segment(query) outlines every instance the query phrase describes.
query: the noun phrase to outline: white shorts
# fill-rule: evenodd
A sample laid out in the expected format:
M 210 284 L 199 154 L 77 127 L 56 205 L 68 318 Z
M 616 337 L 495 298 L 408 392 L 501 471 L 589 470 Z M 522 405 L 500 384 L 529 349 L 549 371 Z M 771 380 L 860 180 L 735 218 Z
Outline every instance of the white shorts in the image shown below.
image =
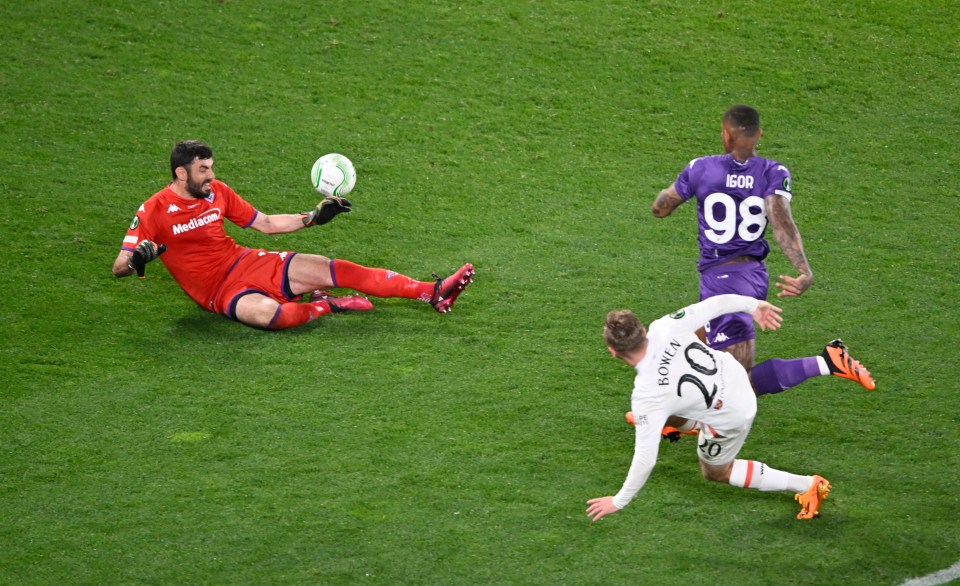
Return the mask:
M 722 435 L 708 425 L 700 423 L 700 432 L 697 438 L 697 451 L 699 459 L 706 464 L 713 466 L 721 466 L 732 462 L 736 457 L 743 446 L 751 428 L 752 418 L 745 426 L 731 432 L 725 430 Z

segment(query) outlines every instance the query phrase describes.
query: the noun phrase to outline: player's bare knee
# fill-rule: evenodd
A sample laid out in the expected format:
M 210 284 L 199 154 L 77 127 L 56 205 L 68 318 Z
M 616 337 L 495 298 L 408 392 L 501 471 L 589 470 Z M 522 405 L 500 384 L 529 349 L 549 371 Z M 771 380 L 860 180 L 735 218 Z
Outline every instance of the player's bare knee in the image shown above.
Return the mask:
M 308 263 L 312 265 L 329 265 L 330 259 L 322 255 L 306 253 L 298 253 L 292 263 Z
M 703 476 L 706 480 L 728 484 L 733 463 L 732 462 L 727 464 L 717 466 L 708 464 L 700 460 L 700 467 Z
M 263 329 L 268 329 L 275 317 L 280 304 L 276 301 L 263 295 L 255 294 L 250 294 L 243 297 L 237 302 L 235 310 L 235 317 L 239 322 L 252 327 Z
M 291 260 L 288 270 L 288 277 L 291 289 L 296 294 L 306 293 L 318 289 L 323 289 L 335 286 L 330 268 L 331 260 L 325 256 L 313 254 L 298 254 Z
M 755 360 L 755 340 L 749 339 L 732 345 L 723 349 L 733 355 L 736 359 L 748 372 L 753 368 Z

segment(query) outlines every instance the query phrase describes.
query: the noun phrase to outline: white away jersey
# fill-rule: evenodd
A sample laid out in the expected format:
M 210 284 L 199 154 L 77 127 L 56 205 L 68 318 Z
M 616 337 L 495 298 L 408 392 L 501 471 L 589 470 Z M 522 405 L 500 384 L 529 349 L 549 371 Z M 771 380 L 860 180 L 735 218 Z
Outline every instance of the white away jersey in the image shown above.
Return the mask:
M 619 508 L 624 508 L 642 487 L 654 466 L 661 438 L 661 429 L 671 414 L 699 421 L 714 428 L 719 433 L 741 429 L 752 421 L 756 413 L 756 399 L 746 372 L 731 354 L 709 348 L 698 339 L 694 332 L 712 319 L 726 313 L 751 312 L 757 308 L 757 300 L 737 295 L 721 295 L 706 300 L 654 321 L 648 329 L 647 353 L 636 366 L 637 374 L 631 400 L 631 406 L 636 424 L 636 444 L 634 458 L 626 481 L 613 502 Z

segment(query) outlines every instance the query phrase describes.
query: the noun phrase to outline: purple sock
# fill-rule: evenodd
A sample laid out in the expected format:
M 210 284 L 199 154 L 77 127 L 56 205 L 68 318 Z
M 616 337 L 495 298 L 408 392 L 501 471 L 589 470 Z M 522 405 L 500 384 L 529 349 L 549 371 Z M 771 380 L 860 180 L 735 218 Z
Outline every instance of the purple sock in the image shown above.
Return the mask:
M 795 386 L 810 378 L 821 375 L 816 356 L 786 360 L 782 359 L 770 359 L 755 366 L 750 372 L 750 376 L 756 396 L 778 393 Z

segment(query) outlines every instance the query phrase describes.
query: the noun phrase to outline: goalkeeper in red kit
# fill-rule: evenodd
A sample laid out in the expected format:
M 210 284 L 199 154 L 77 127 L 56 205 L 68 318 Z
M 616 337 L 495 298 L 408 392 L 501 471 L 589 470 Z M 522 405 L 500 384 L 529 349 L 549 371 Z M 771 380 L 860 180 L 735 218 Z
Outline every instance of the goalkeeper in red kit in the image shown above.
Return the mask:
M 286 233 L 327 223 L 339 214 L 351 211 L 351 203 L 342 197 L 328 196 L 309 213 L 264 215 L 214 176 L 212 149 L 200 141 L 183 141 L 176 144 L 170 155 L 172 182 L 141 205 L 126 234 L 112 270 L 117 277 L 144 276 L 146 264 L 159 257 L 181 288 L 204 309 L 257 328 L 276 330 L 294 327 L 331 312 L 371 310 L 374 305 L 362 295 L 333 296 L 324 291 L 329 288 L 346 288 L 377 297 L 402 297 L 428 303 L 441 313 L 448 312 L 463 289 L 473 281 L 474 268 L 468 262 L 450 276 L 432 281 L 418 281 L 393 271 L 365 267 L 348 261 L 289 251 L 268 251 L 240 246 L 224 231 L 223 220 L 268 234 Z

